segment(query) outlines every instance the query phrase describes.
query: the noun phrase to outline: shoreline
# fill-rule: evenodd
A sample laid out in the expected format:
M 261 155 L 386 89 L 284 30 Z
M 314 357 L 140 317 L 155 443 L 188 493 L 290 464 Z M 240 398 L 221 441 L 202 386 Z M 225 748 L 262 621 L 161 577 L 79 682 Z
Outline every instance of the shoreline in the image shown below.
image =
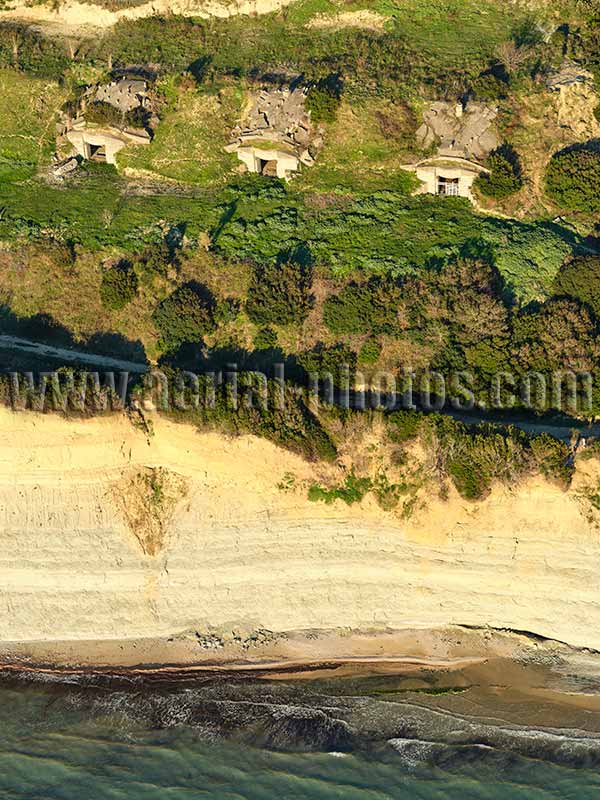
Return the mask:
M 378 632 L 295 632 L 245 654 L 232 645 L 223 657 L 208 649 L 200 657 L 191 639 L 130 641 L 127 651 L 123 642 L 70 642 L 71 650 L 86 656 L 75 664 L 65 643 L 53 643 L 55 661 L 44 661 L 51 651 L 47 642 L 0 647 L 0 687 L 18 690 L 38 689 L 56 694 L 77 692 L 83 703 L 94 703 L 93 697 L 119 696 L 176 698 L 189 689 L 200 704 L 226 695 L 243 704 L 246 691 L 252 693 L 253 703 L 271 705 L 281 690 L 302 705 L 305 697 L 338 692 L 345 696 L 361 696 L 403 703 L 414 713 L 442 713 L 460 721 L 471 720 L 485 725 L 493 719 L 492 728 L 502 736 L 513 728 L 546 731 L 550 737 L 560 738 L 561 730 L 568 729 L 592 736 L 600 735 L 600 653 L 575 649 L 560 643 L 510 632 L 454 627 Z M 169 664 L 150 661 L 176 644 L 180 661 Z M 112 651 L 113 663 L 106 663 Z
M 527 664 L 558 662 L 577 659 L 583 652 L 600 671 L 600 653 L 573 648 L 563 643 L 520 633 L 483 628 L 477 629 L 458 626 L 442 626 L 430 628 L 409 628 L 401 630 L 361 630 L 268 632 L 269 636 L 249 647 L 246 641 L 207 646 L 192 632 L 175 636 L 124 641 L 14 642 L 0 643 L 0 672 L 25 674 L 123 676 L 187 678 L 191 676 L 234 674 L 274 678 L 279 676 L 308 678 L 321 675 L 431 673 L 455 672 L 484 665 L 497 660 Z

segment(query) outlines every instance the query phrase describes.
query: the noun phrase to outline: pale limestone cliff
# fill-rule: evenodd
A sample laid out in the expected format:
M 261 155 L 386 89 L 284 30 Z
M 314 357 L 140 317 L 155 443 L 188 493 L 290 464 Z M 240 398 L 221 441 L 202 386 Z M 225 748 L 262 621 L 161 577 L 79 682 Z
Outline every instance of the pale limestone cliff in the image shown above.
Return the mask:
M 327 478 L 326 471 L 255 437 L 228 439 L 157 419 L 150 440 L 122 415 L 81 421 L 2 410 L 0 416 L 0 641 L 144 637 L 186 630 L 229 629 L 237 625 L 279 630 L 429 626 L 440 624 L 486 625 L 530 631 L 578 646 L 600 647 L 600 535 L 577 494 L 590 478 L 581 469 L 568 493 L 537 480 L 511 492 L 497 488 L 486 501 L 475 505 L 453 497 L 447 503 L 434 498 L 408 522 L 366 500 L 359 508 L 338 502 L 330 506 L 308 502 L 304 481 Z M 166 494 L 169 498 L 155 555 L 147 555 L 130 521 Z M 286 472 L 296 475 L 298 489 L 284 492 L 279 486 Z M 174 478 L 167 486 L 156 477 L 166 473 Z
M 203 18 L 266 14 L 276 11 L 289 4 L 293 0 L 156 0 L 115 10 L 98 5 L 77 0 L 67 0 L 58 4 L 50 3 L 38 4 L 17 0 L 6 4 L 6 8 L 0 11 L 0 19 L 16 19 L 32 22 L 39 25 L 53 27 L 57 30 L 72 34 L 79 30 L 111 27 L 121 20 L 134 20 L 156 15 L 166 15 L 173 14 Z

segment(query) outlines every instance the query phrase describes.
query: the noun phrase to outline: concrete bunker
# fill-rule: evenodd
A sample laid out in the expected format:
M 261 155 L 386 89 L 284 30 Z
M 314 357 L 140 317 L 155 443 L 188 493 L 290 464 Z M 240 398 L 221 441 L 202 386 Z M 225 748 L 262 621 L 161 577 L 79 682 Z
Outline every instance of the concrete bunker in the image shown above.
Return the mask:
M 458 157 L 446 156 L 435 156 L 412 165 L 407 165 L 403 168 L 413 172 L 421 183 L 414 194 L 428 193 L 442 197 L 453 196 L 465 197 L 473 202 L 472 186 L 475 180 L 479 175 L 488 173 L 487 169 L 477 162 Z
M 270 87 L 264 88 L 252 96 L 240 123 L 232 132 L 231 142 L 224 148 L 229 152 L 234 152 L 247 171 L 271 177 L 276 177 L 287 180 L 304 165 L 309 166 L 313 164 L 315 155 L 322 143 L 322 137 L 310 120 L 310 113 L 304 108 L 307 92 L 305 87 L 290 85 L 276 88 Z
M 57 126 L 57 135 L 67 140 L 81 158 L 98 163 L 116 164 L 116 154 L 128 144 L 148 144 L 151 140 L 151 129 L 144 127 L 147 119 L 150 127 L 156 122 L 151 113 L 151 105 L 146 81 L 122 78 L 109 83 L 90 87 L 79 99 L 75 111 L 64 115 L 62 122 Z

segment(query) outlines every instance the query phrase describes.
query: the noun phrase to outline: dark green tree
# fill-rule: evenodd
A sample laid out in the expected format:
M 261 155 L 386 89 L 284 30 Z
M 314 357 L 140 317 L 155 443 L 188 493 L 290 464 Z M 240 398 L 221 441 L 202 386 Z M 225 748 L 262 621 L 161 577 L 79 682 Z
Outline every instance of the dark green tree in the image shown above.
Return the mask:
M 248 291 L 246 310 L 251 320 L 261 327 L 272 324 L 283 325 L 303 323 L 315 301 L 311 293 L 312 283 L 312 267 L 305 259 L 283 258 L 273 263 L 256 266 L 252 278 Z
M 172 349 L 185 342 L 199 342 L 205 334 L 215 329 L 214 310 L 214 299 L 206 287 L 195 284 L 187 284 L 177 289 L 157 306 L 153 315 L 153 320 L 160 333 L 160 346 L 164 349 Z
M 567 209 L 594 213 L 600 211 L 600 192 L 598 188 L 600 184 L 600 152 L 585 146 L 578 146 L 561 151 L 553 156 L 546 170 L 546 190 L 549 196 L 560 206 Z
M 523 185 L 520 162 L 518 155 L 510 145 L 503 145 L 491 153 L 488 160 L 489 173 L 480 175 L 475 182 L 476 188 L 485 196 L 497 199 L 503 199 L 519 191 Z
M 600 319 L 600 255 L 581 255 L 564 264 L 556 275 L 554 282 L 554 294 L 559 295 L 565 295 L 580 301 L 590 308 L 598 319 Z
M 324 304 L 323 315 L 325 324 L 332 333 L 339 334 L 368 333 L 373 334 L 397 334 L 401 329 L 405 311 L 401 286 L 395 279 L 375 277 L 364 283 L 352 283 L 345 287 L 339 294 L 328 297 Z

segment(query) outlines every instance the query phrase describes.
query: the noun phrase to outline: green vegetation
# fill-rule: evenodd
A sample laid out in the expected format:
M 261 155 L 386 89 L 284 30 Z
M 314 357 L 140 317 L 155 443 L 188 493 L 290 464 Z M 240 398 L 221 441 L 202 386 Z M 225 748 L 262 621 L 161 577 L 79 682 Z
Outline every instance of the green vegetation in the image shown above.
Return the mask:
M 370 365 L 376 364 L 380 357 L 382 348 L 378 341 L 375 339 L 368 339 L 363 344 L 358 354 L 358 360 L 359 364 Z
M 185 342 L 199 342 L 205 334 L 213 330 L 215 326 L 214 317 L 214 300 L 205 287 L 197 285 L 184 285 L 176 290 L 158 305 L 154 313 L 153 319 L 160 333 L 160 346 L 165 350 L 173 349 Z
M 213 237 L 213 248 L 226 257 L 248 259 L 263 262 L 274 261 L 282 250 L 291 246 L 307 245 L 316 262 L 328 265 L 335 275 L 348 275 L 355 271 L 388 272 L 394 275 L 410 274 L 426 266 L 443 264 L 465 250 L 478 251 L 493 259 L 508 284 L 520 299 L 527 300 L 543 296 L 548 292 L 557 271 L 579 240 L 572 232 L 552 223 L 524 223 L 479 215 L 474 212 L 468 201 L 461 198 L 448 198 L 442 201 L 432 196 L 407 197 L 396 192 L 377 192 L 366 197 L 315 209 L 303 202 L 303 197 L 274 186 L 268 195 L 256 194 L 239 195 L 228 209 L 226 221 Z
M 298 361 L 307 374 L 326 375 L 332 375 L 334 379 L 345 377 L 340 372 L 340 367 L 347 366 L 352 374 L 356 367 L 357 357 L 355 352 L 343 344 L 339 344 L 329 347 L 319 343 L 314 349 L 298 354 Z
M 318 417 L 310 411 L 301 393 L 289 384 L 283 387 L 269 380 L 265 386 L 256 383 L 251 374 L 241 372 L 238 376 L 238 401 L 232 401 L 230 384 L 224 383 L 213 391 L 213 385 L 201 378 L 198 390 L 183 392 L 177 402 L 187 403 L 188 411 L 169 410 L 164 412 L 173 419 L 195 424 L 204 429 L 216 429 L 231 435 L 249 433 L 266 438 L 312 461 L 335 461 L 337 450 L 329 433 Z M 133 392 L 138 398 L 144 390 L 141 385 Z M 189 411 L 191 405 L 196 411 Z M 210 402 L 205 401 L 210 396 Z
M 133 300 L 137 293 L 138 283 L 137 276 L 128 262 L 122 262 L 104 272 L 100 288 L 100 294 L 102 302 L 105 308 L 116 310 L 120 310 Z
M 342 293 L 328 297 L 324 304 L 323 315 L 324 323 L 331 332 L 337 334 L 365 333 L 374 334 L 384 333 L 393 334 L 400 328 L 399 316 L 404 311 L 402 290 L 398 282 L 392 279 L 374 277 L 364 284 L 352 283 L 346 286 Z
M 0 118 L 2 122 L 0 129 L 0 184 L 4 185 L 9 181 L 19 181 L 30 177 L 36 172 L 38 165 L 48 163 L 54 146 L 54 124 L 55 111 L 62 104 L 64 97 L 64 90 L 57 85 L 37 78 L 30 77 L 8 69 L 0 69 Z
M 362 501 L 363 497 L 372 489 L 372 481 L 368 478 L 362 477 L 358 477 L 351 471 L 346 477 L 344 483 L 339 486 L 331 488 L 326 488 L 314 482 L 309 488 L 308 495 L 308 499 L 314 502 L 322 501 L 329 505 L 337 499 L 341 500 L 349 505 Z
M 277 335 L 276 331 L 269 327 L 265 328 L 260 328 L 254 338 L 254 346 L 256 350 L 270 349 L 276 347 L 277 343 Z
M 556 295 L 564 295 L 579 300 L 590 308 L 596 317 L 600 320 L 600 256 L 594 255 L 581 255 L 567 262 L 556 275 L 554 283 L 554 290 Z
M 490 170 L 489 174 L 483 174 L 476 179 L 475 186 L 484 196 L 499 200 L 507 197 L 519 191 L 523 184 L 521 173 L 521 168 L 518 155 L 509 145 L 503 145 L 490 154 L 487 165 Z
M 549 164 L 546 173 L 546 189 L 549 196 L 561 207 L 577 211 L 592 212 L 600 212 L 600 194 L 598 190 L 600 179 L 600 152 L 587 146 L 575 146 L 554 155 Z
M 338 76 L 332 75 L 315 83 L 310 87 L 306 101 L 306 109 L 311 113 L 311 121 L 316 124 L 323 122 L 327 122 L 331 123 L 335 120 L 336 114 L 341 101 L 341 84 Z
M 569 484 L 573 471 L 573 466 L 569 464 L 569 449 L 567 445 L 544 434 L 538 437 L 532 437 L 513 427 L 501 428 L 487 424 L 469 427 L 448 417 L 432 415 L 423 419 L 420 434 L 440 475 L 449 477 L 460 495 L 470 500 L 482 499 L 489 493 L 493 481 L 499 481 L 508 485 L 515 485 L 527 475 L 539 471 L 565 488 Z
M 280 325 L 301 324 L 308 314 L 313 303 L 311 292 L 312 280 L 312 265 L 303 256 L 291 257 L 286 254 L 281 259 L 274 263 L 255 268 L 253 278 L 249 288 L 246 310 L 251 320 L 260 326 L 275 323 Z
M 18 22 L 3 22 L 0 26 L 0 67 L 11 67 L 33 76 L 55 80 L 59 80 L 67 68 L 70 60 L 68 54 L 66 44 L 58 38 L 44 36 L 36 27 Z
M 414 112 L 409 104 L 400 100 L 394 102 L 375 96 L 369 97 L 353 98 L 353 103 L 343 101 L 336 112 L 335 120 L 328 125 L 323 148 L 319 151 L 316 163 L 297 178 L 295 184 L 306 190 L 324 192 L 366 194 L 381 189 L 391 189 L 405 195 L 409 194 L 418 183 L 414 175 L 402 168 L 411 158 L 411 154 L 415 146 L 414 135 L 418 123 Z
M 118 155 L 118 162 L 121 169 L 127 168 L 162 176 L 178 181 L 205 186 L 222 183 L 232 176 L 237 161 L 235 155 L 226 153 L 223 148 L 239 116 L 241 105 L 242 91 L 230 89 L 215 93 L 202 92 L 195 88 L 178 89 L 174 107 L 165 113 L 156 129 L 152 142 L 146 147 L 129 146 Z

